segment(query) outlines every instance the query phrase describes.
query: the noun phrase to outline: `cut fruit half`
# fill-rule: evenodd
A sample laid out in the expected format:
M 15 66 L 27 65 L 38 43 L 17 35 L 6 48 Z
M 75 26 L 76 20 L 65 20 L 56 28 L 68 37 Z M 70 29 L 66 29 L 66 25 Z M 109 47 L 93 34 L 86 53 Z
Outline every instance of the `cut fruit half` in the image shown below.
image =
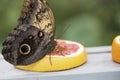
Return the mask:
M 112 44 L 112 57 L 113 61 L 118 62 L 116 63 L 120 63 L 120 35 L 119 35 L 115 37 Z
M 64 40 L 57 40 L 57 45 L 55 49 L 48 55 L 47 55 L 42 59 L 36 62 L 26 66 L 16 66 L 16 68 L 29 71 L 38 71 L 36 72 L 43 71 L 56 71 L 69 69 L 79 66 L 83 64 L 87 61 L 87 56 L 86 51 L 83 45 L 80 44 L 76 42 Z

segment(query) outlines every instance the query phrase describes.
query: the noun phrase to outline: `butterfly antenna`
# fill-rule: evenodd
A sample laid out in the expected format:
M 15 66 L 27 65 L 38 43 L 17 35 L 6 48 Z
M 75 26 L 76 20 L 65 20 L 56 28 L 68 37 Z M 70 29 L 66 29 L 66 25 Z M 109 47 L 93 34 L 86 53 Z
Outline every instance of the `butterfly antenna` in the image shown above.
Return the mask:
M 63 36 L 67 30 L 72 26 L 70 24 L 66 26 L 65 27 L 63 30 L 62 34 L 60 34 L 60 37 L 59 35 L 57 39 L 60 39 L 62 36 L 63 38 Z

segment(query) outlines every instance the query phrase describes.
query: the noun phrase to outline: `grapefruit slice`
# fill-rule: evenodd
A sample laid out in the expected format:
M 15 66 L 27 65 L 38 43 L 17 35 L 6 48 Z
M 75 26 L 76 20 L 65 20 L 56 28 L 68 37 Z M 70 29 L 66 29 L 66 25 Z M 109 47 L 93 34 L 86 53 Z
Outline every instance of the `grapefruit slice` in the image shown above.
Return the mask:
M 57 45 L 55 49 L 48 55 L 47 55 L 42 59 L 36 62 L 26 66 L 16 66 L 16 68 L 29 71 L 38 71 L 36 72 L 43 71 L 56 71 L 69 69 L 79 66 L 83 64 L 87 61 L 87 56 L 86 51 L 83 45 L 80 44 L 76 42 L 64 40 L 57 40 Z
M 113 61 L 120 63 L 120 35 L 119 35 L 115 37 L 112 43 L 112 57 Z

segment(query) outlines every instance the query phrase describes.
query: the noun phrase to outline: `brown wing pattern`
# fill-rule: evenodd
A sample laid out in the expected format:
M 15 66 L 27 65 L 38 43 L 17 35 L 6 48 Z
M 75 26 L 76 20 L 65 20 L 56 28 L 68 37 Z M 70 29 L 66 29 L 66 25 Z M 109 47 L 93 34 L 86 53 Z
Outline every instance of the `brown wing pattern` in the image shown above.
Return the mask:
M 50 36 L 53 36 L 55 31 L 54 28 L 55 30 L 54 26 L 55 28 L 54 23 L 54 17 L 52 12 L 48 4 L 45 0 L 24 0 L 23 8 L 21 14 L 21 15 L 18 21 L 18 24 L 29 24 L 41 29 L 42 30 L 46 31 L 45 32 L 49 33 Z

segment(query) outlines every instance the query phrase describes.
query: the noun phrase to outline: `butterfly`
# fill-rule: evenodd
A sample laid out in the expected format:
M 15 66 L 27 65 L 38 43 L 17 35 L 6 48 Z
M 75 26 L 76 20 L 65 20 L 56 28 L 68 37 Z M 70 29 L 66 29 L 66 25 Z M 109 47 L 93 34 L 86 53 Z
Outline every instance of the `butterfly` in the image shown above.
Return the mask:
M 12 32 L 11 32 L 3 43 L 3 45 L 2 54 L 5 60 L 14 65 L 28 65 L 33 63 L 41 59 L 46 55 L 50 53 L 55 47 L 57 43 L 56 42 L 54 38 L 55 33 L 54 18 L 53 14 L 46 0 L 24 0 L 24 2 L 20 17 L 18 20 L 18 22 L 17 27 L 14 28 Z

